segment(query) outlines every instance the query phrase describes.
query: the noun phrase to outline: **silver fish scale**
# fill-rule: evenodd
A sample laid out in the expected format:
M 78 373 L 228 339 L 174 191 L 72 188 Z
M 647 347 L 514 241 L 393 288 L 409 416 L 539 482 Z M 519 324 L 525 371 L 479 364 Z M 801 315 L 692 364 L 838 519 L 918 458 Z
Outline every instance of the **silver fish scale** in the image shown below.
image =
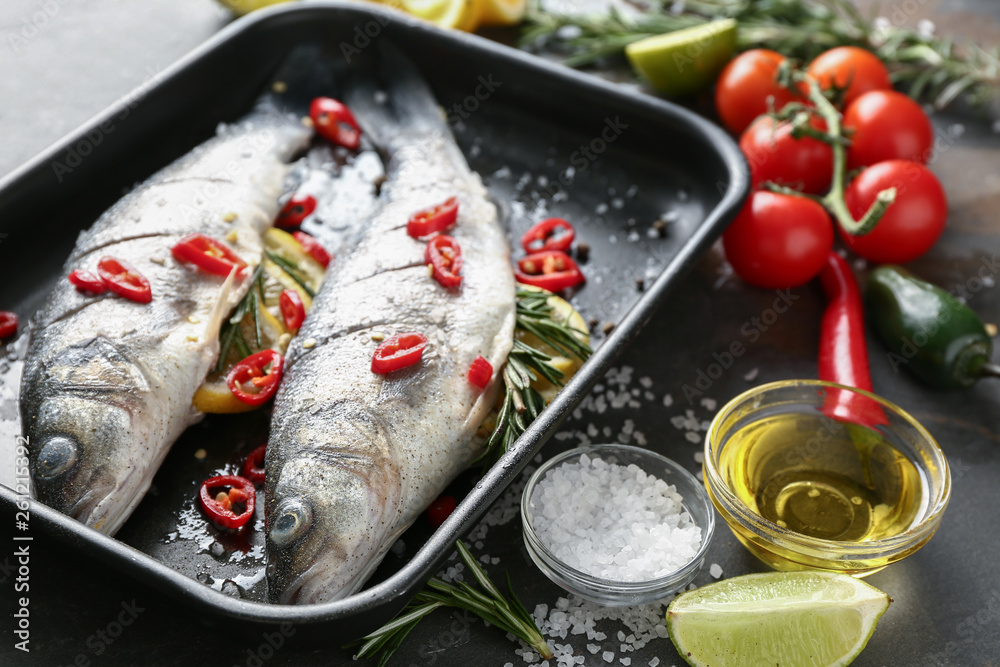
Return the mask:
M 188 425 L 200 418 L 191 405 L 192 396 L 217 358 L 220 322 L 243 296 L 250 283 L 246 279 L 230 282 L 175 261 L 169 250 L 184 234 L 200 232 L 224 241 L 252 268 L 261 261 L 263 231 L 272 223 L 288 168 L 286 161 L 308 141 L 309 133 L 294 118 L 264 113 L 232 127 L 222 128 L 219 135 L 151 177 L 108 210 L 92 227 L 81 234 L 57 284 L 36 320 L 22 383 L 22 417 L 30 448 L 34 487 L 41 501 L 112 535 L 141 500 L 170 445 Z M 153 302 L 141 305 L 109 293 L 97 296 L 77 292 L 65 278 L 76 267 L 95 272 L 98 259 L 106 254 L 130 263 L 151 283 Z
M 395 539 L 478 453 L 470 440 L 493 404 L 497 381 L 484 393 L 469 383 L 466 373 L 477 355 L 483 355 L 499 371 L 512 347 L 515 297 L 507 243 L 485 189 L 445 130 L 438 133 L 397 137 L 389 150 L 388 180 L 383 187 L 383 203 L 356 249 L 334 265 L 289 353 L 285 378 L 276 400 L 267 463 L 267 511 L 272 528 L 268 543 L 269 587 L 279 602 L 316 603 L 349 594 L 363 583 Z M 404 225 L 412 213 L 451 197 L 460 199 L 458 223 L 449 233 L 460 243 L 464 263 L 462 287 L 448 290 L 431 278 L 423 259 L 426 243 L 408 236 Z M 421 332 L 430 339 L 420 364 L 382 376 L 371 372 L 371 358 L 382 337 L 405 332 Z M 283 517 L 299 528 L 290 544 L 273 540 L 276 521 Z

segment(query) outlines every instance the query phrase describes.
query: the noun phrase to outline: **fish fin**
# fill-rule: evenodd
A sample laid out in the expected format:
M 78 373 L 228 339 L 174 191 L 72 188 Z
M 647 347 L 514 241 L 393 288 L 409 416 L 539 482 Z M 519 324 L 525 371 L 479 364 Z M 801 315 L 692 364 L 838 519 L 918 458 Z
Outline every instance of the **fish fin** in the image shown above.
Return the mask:
M 234 268 L 229 274 L 220 289 L 219 297 L 206 323 L 204 340 L 213 340 L 217 339 L 223 322 L 235 304 L 230 304 L 230 298 L 233 292 L 233 288 L 236 278 L 237 270 Z M 255 288 L 251 284 L 250 289 Z
M 390 151 L 400 138 L 417 134 L 450 134 L 444 114 L 428 84 L 416 66 L 395 46 L 383 39 L 378 44 L 375 60 L 367 59 L 345 77 L 344 101 L 351 109 L 363 130 L 379 148 Z

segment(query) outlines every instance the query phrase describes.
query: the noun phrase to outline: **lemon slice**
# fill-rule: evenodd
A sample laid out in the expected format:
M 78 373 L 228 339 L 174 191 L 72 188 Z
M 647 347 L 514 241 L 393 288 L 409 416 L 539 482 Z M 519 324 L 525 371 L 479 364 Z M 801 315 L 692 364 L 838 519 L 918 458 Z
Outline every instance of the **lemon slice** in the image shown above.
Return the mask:
M 483 0 L 480 21 L 480 25 L 499 26 L 517 25 L 522 21 L 526 11 L 527 0 Z
M 478 27 L 482 10 L 483 0 L 400 0 L 391 3 L 412 15 L 445 28 L 452 28 L 472 32 Z
M 891 601 L 887 594 L 849 575 L 824 572 L 775 572 L 746 575 L 725 580 L 679 595 L 668 607 L 666 617 L 669 634 L 680 655 L 694 667 L 753 667 L 776 664 L 785 667 L 839 667 L 850 664 L 864 647 Z
M 243 16 L 255 10 L 263 8 L 272 5 L 286 2 L 289 0 L 219 0 L 220 4 L 226 7 L 232 11 L 238 16 Z
M 515 338 L 551 356 L 550 365 L 563 372 L 562 380 L 564 385 L 579 369 L 584 362 L 578 358 L 565 357 L 532 334 L 518 329 L 515 333 Z M 568 324 L 578 332 L 574 334 L 581 342 L 589 344 L 588 327 L 582 316 L 566 301 L 557 295 L 549 293 L 547 304 L 553 309 L 552 314 L 553 319 L 560 321 L 568 320 Z M 546 405 L 554 399 L 562 387 L 554 384 L 539 376 L 531 385 L 542 397 Z M 546 291 L 536 287 L 524 285 L 519 285 L 523 289 L 534 291 Z
M 656 88 L 665 95 L 676 96 L 691 94 L 711 84 L 736 51 L 737 22 L 733 19 L 724 19 L 689 28 L 647 38 L 629 44 L 625 49 L 627 57 L 634 68 Z

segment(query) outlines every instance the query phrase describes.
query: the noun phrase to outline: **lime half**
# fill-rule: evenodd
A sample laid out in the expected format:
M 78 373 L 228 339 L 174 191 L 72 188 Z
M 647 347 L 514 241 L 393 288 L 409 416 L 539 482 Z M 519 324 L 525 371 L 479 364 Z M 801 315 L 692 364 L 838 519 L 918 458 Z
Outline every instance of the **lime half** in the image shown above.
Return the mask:
M 636 41 L 625 47 L 626 54 L 632 66 L 656 88 L 666 95 L 679 96 L 693 93 L 711 84 L 735 53 L 737 22 L 733 19 L 724 19 Z
M 759 667 L 763 665 L 831 667 L 848 665 L 863 649 L 891 600 L 887 594 L 849 575 L 824 572 L 775 572 L 730 578 L 680 595 L 667 607 L 667 623 L 669 634 L 680 655 L 695 667 Z

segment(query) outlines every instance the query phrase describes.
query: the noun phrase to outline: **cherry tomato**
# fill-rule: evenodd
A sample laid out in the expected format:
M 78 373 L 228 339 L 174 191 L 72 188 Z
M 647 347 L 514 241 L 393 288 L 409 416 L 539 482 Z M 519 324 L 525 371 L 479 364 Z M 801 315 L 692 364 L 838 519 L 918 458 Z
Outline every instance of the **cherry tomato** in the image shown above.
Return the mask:
M 744 52 L 735 58 L 724 68 L 717 81 L 715 99 L 717 112 L 726 127 L 735 134 L 741 134 L 754 119 L 768 111 L 768 98 L 772 99 L 774 108 L 778 111 L 789 102 L 797 98 L 797 94 L 778 84 L 776 76 L 779 67 L 786 59 L 782 54 L 766 49 L 755 49 Z
M 555 292 L 583 283 L 585 278 L 575 261 L 562 251 L 544 251 L 529 255 L 518 261 L 515 271 L 515 277 L 518 282 Z
M 904 94 L 890 90 L 875 90 L 861 95 L 848 106 L 844 115 L 843 124 L 846 131 L 850 132 L 851 145 L 847 153 L 848 168 L 853 169 L 887 160 L 900 159 L 915 161 L 926 164 L 933 150 L 934 134 L 931 122 L 919 104 Z
M 775 123 L 773 118 L 763 115 L 753 122 L 742 135 L 739 143 L 751 169 L 752 187 L 757 188 L 762 182 L 771 181 L 801 190 L 806 193 L 819 194 L 828 189 L 832 177 L 833 155 L 830 145 L 820 140 L 806 136 L 796 140 L 792 135 L 793 128 L 790 122 Z M 810 125 L 817 130 L 825 131 L 825 124 L 820 118 L 812 118 Z
M 283 318 L 286 329 L 293 331 L 298 330 L 303 323 L 306 315 L 304 304 L 298 292 L 293 289 L 284 289 L 280 295 L 279 300 L 279 305 Z
M 304 232 L 299 231 L 295 231 L 292 235 L 300 244 L 305 252 L 314 258 L 320 264 L 325 268 L 327 268 L 332 258 L 325 248 L 312 236 Z
M 857 47 L 845 46 L 831 49 L 821 54 L 809 64 L 807 73 L 816 79 L 824 90 L 834 88 L 845 90 L 843 97 L 845 107 L 863 94 L 873 90 L 890 90 L 892 86 L 888 71 L 878 56 L 870 51 Z
M 372 372 L 379 374 L 384 374 L 410 366 L 419 362 L 422 358 L 422 354 L 428 343 L 428 339 L 422 334 L 413 332 L 394 335 L 384 340 L 376 349 L 373 355 L 371 367 Z
M 458 213 L 459 203 L 457 197 L 451 197 L 441 203 L 427 208 L 412 214 L 407 223 L 407 232 L 411 237 L 418 238 L 446 230 L 456 223 Z
M 521 238 L 521 244 L 526 253 L 531 253 L 550 250 L 568 251 L 575 237 L 575 230 L 569 222 L 560 218 L 548 218 L 530 228 Z
M 431 239 L 426 246 L 424 261 L 432 267 L 432 277 L 443 286 L 447 288 L 459 286 L 462 281 L 461 270 L 463 263 L 460 246 L 454 238 L 444 235 L 440 235 Z
M 203 482 L 199 491 L 199 500 L 202 508 L 212 521 L 225 528 L 239 528 L 248 523 L 254 513 L 256 494 L 253 484 L 245 478 L 233 475 L 211 477 Z
M 79 269 L 74 269 L 68 276 L 69 281 L 80 291 L 87 292 L 94 294 L 100 294 L 105 292 L 109 289 L 101 278 L 87 270 Z
M 432 527 L 437 528 L 443 524 L 457 506 L 456 499 L 449 495 L 442 495 L 433 502 L 428 508 L 427 513 L 428 519 Z
M 151 286 L 147 279 L 128 263 L 109 256 L 103 256 L 98 263 L 98 274 L 111 291 L 127 299 L 140 303 L 149 303 L 152 299 Z
M 815 201 L 806 198 L 763 191 L 759 191 L 752 194 L 736 218 L 723 235 L 723 244 L 726 257 L 736 273 L 746 282 L 758 287 L 773 289 L 789 288 L 803 284 L 817 275 L 823 267 L 832 245 L 834 235 L 830 219 L 824 208 Z
M 266 443 L 254 449 L 248 456 L 243 467 L 243 476 L 255 484 L 263 484 L 265 480 Z
M 351 150 L 355 150 L 360 146 L 361 130 L 352 113 L 348 107 L 339 101 L 328 97 L 317 97 L 311 102 L 309 115 L 318 134 L 328 140 Z
M 486 387 L 493 375 L 493 368 L 489 361 L 480 355 L 473 360 L 468 372 L 468 378 L 470 383 L 482 389 Z
M 5 339 L 11 337 L 16 334 L 20 320 L 16 314 L 10 311 L 0 311 L 0 339 Z
M 294 195 L 288 200 L 279 213 L 275 221 L 275 226 L 282 228 L 292 228 L 301 225 L 304 220 L 316 210 L 317 206 L 317 201 L 312 195 Z
M 246 404 L 256 406 L 264 403 L 275 394 L 282 378 L 284 359 L 282 355 L 274 350 L 268 349 L 248 356 L 233 367 L 227 375 L 227 384 L 236 398 Z
M 932 247 L 943 231 L 947 220 L 947 202 L 943 188 L 934 174 L 920 163 L 902 160 L 891 160 L 878 163 L 864 170 L 848 187 L 845 194 L 845 200 L 853 216 L 858 219 L 866 212 L 880 191 L 894 186 L 897 190 L 896 200 L 888 209 L 873 231 L 863 236 L 852 236 L 841 231 L 841 235 L 847 245 L 860 256 L 870 261 L 881 263 L 905 263 L 919 257 Z
M 175 258 L 179 261 L 193 264 L 200 269 L 208 273 L 219 276 L 227 276 L 235 269 L 240 277 L 246 270 L 247 264 L 231 249 L 223 243 L 209 236 L 199 233 L 195 233 L 183 237 L 171 250 Z

